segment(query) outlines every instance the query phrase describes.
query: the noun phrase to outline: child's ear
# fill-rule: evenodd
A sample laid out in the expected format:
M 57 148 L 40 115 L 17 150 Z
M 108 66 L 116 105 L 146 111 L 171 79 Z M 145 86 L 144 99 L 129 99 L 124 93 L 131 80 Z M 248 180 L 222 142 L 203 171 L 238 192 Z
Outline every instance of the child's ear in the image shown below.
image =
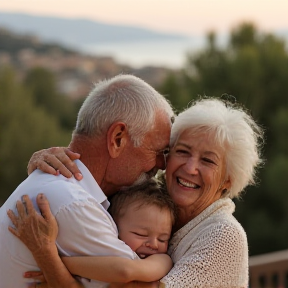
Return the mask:
M 109 128 L 107 134 L 107 144 L 109 153 L 111 158 L 117 158 L 122 152 L 128 142 L 130 138 L 129 137 L 127 126 L 125 123 L 121 122 L 114 122 Z

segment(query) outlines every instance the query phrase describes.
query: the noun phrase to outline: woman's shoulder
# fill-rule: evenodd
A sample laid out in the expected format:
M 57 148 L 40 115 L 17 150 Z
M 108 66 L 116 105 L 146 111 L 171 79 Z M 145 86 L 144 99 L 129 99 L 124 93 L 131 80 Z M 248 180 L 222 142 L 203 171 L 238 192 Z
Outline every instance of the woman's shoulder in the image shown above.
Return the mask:
M 248 249 L 246 233 L 242 227 L 235 218 L 225 217 L 214 217 L 212 222 L 203 221 L 184 238 L 174 250 L 171 256 L 175 264 L 173 268 L 165 279 L 168 283 L 172 281 L 173 277 L 181 275 L 187 278 L 176 281 L 188 281 L 191 286 L 184 286 L 191 288 L 192 284 L 198 287 L 247 287 L 248 277 Z M 214 282 L 210 282 L 212 278 Z
M 247 242 L 247 238 L 246 233 L 242 226 L 232 214 L 222 213 L 214 214 L 216 215 L 211 215 L 211 217 L 202 223 L 202 227 L 199 237 L 201 234 L 203 238 L 211 237 L 218 241 L 222 241 L 226 239 L 230 241 L 233 239 L 236 241 Z
M 189 242 L 189 247 L 186 251 L 184 258 L 190 262 L 197 255 L 206 259 L 214 259 L 215 263 L 221 262 L 230 263 L 241 263 L 245 264 L 248 260 L 248 245 L 246 233 L 238 221 L 233 217 L 217 217 L 212 221 L 204 224 L 195 236 L 193 240 Z
M 226 239 L 231 239 L 236 238 L 242 241 L 247 241 L 245 232 L 243 228 L 233 215 L 234 210 L 235 206 L 231 199 L 225 198 L 227 199 L 221 199 L 215 202 L 209 207 L 195 218 L 193 219 L 183 227 L 179 231 L 175 233 L 170 243 L 173 248 L 184 242 L 186 246 L 189 243 L 200 241 L 212 241 L 215 237 L 215 241 L 223 241 Z

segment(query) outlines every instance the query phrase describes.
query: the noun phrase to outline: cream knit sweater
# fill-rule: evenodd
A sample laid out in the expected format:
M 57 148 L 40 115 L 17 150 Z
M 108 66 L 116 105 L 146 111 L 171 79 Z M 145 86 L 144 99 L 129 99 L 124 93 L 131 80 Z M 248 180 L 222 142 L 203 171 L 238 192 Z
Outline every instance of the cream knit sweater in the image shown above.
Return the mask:
M 171 270 L 161 281 L 160 287 L 170 288 L 171 287 L 180 288 L 184 287 L 211 288 L 244 288 L 248 287 L 248 251 L 246 234 L 240 224 L 232 215 L 235 209 L 235 206 L 232 200 L 227 198 L 216 201 L 174 234 L 168 251 L 175 265 Z

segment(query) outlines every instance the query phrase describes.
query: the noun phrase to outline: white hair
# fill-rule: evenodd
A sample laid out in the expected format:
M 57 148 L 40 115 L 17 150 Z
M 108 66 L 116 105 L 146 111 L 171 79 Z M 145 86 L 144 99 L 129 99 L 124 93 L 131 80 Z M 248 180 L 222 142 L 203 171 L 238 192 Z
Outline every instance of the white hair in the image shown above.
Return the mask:
M 121 74 L 110 79 L 102 81 L 96 84 L 94 88 L 87 97 L 79 111 L 75 130 L 74 134 L 81 134 L 90 137 L 96 137 L 101 135 L 106 132 L 112 123 L 119 121 L 126 123 L 131 138 L 135 146 L 141 145 L 143 138 L 147 132 L 152 130 L 154 126 L 156 113 L 164 113 L 167 117 L 172 118 L 174 114 L 171 106 L 166 99 L 153 88 L 143 80 L 132 75 Z
M 249 184 L 255 184 L 255 168 L 264 161 L 260 157 L 260 148 L 264 141 L 262 128 L 256 124 L 252 117 L 239 106 L 215 98 L 205 98 L 197 101 L 190 107 L 176 117 L 171 131 L 170 146 L 173 147 L 184 130 L 192 130 L 196 133 L 208 132 L 218 145 L 225 148 L 226 174 L 226 180 L 229 176 L 231 183 L 231 187 L 226 195 L 232 198 L 239 196 L 240 192 Z

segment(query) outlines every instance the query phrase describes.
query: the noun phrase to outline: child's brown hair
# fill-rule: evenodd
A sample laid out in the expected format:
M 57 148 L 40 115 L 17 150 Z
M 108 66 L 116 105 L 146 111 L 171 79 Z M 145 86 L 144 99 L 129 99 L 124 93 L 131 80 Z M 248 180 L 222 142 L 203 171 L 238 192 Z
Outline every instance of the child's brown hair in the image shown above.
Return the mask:
M 108 210 L 115 222 L 125 214 L 125 208 L 132 204 L 137 203 L 136 209 L 144 206 L 153 205 L 161 209 L 166 209 L 170 211 L 172 221 L 172 225 L 174 225 L 176 218 L 176 207 L 170 196 L 167 191 L 160 182 L 153 178 L 148 180 L 143 183 L 138 185 L 134 185 L 126 189 L 115 194 L 111 199 L 111 204 Z

